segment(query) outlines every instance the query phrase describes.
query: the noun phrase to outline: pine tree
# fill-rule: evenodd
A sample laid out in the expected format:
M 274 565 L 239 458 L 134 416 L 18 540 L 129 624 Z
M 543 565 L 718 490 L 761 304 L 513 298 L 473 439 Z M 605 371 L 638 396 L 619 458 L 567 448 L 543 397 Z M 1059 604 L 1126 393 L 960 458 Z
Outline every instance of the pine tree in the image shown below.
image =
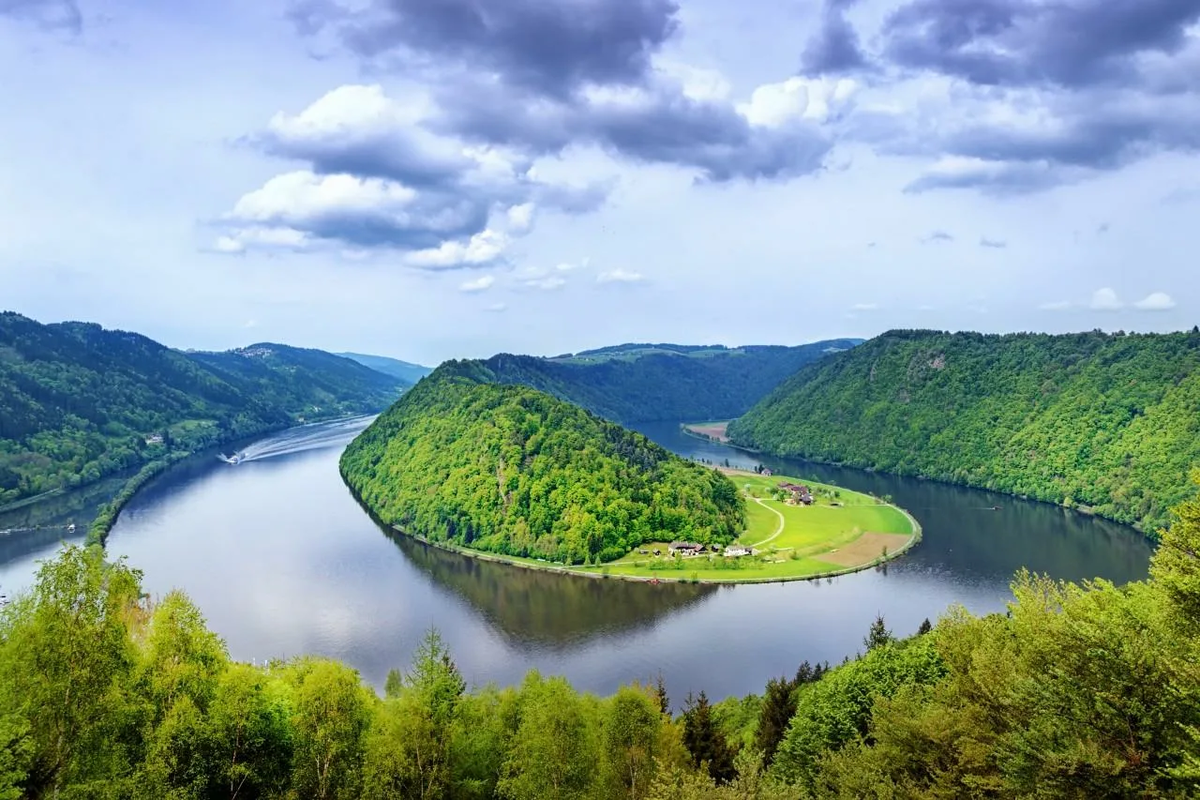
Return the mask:
M 868 651 L 872 650 L 888 643 L 894 640 L 892 633 L 887 629 L 881 613 L 872 624 L 867 635 L 863 641 Z
M 770 765 L 773 760 L 775 753 L 787 730 L 788 725 L 796 710 L 796 702 L 795 693 L 798 683 L 789 681 L 784 677 L 768 681 L 761 709 L 755 743 L 757 748 L 762 754 L 764 768 Z M 809 666 L 806 662 L 801 665 L 801 670 Z M 811 667 L 806 674 L 811 675 Z
M 668 716 L 670 712 L 670 703 L 669 698 L 662 673 L 658 673 L 654 689 L 656 699 L 661 713 Z
M 703 764 L 707 764 L 708 774 L 719 783 L 725 783 L 737 776 L 733 763 L 734 753 L 723 733 L 718 729 L 712 716 L 711 707 L 705 693 L 701 691 L 698 698 L 688 695 L 683 716 L 684 725 L 683 742 L 691 756 L 693 765 L 698 768 Z
M 918 629 L 917 634 L 920 635 L 924 635 L 932 631 L 932 625 L 929 619 L 925 618 Z

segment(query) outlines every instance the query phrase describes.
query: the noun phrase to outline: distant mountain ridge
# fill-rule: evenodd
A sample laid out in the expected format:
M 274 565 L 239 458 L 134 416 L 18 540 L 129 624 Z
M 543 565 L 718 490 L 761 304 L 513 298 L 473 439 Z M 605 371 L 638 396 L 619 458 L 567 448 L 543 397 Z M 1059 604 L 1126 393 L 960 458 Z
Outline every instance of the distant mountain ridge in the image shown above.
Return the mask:
M 0 313 L 0 505 L 54 489 L 84 484 L 121 470 L 137 467 L 173 452 L 185 451 L 305 421 L 381 410 L 399 395 L 402 385 L 397 379 L 333 354 L 266 342 L 220 353 L 179 351 L 136 333 L 105 329 L 95 323 L 71 322 L 44 324 L 15 313 Z
M 433 368 L 393 358 L 375 355 L 344 352 L 335 355 L 350 359 L 377 371 L 394 377 L 410 385 L 414 384 L 422 378 L 432 372 Z
M 860 343 L 859 339 L 834 339 L 792 347 L 764 345 L 743 347 L 627 344 L 549 358 L 504 353 L 472 363 L 485 372 L 487 382 L 525 385 L 577 404 L 601 416 L 625 425 L 642 422 L 728 419 L 741 415 L 800 367 Z
M 982 487 L 1085 509 L 1152 532 L 1167 521 L 1168 509 L 1189 496 L 1188 470 L 1200 464 L 1200 331 L 1171 334 L 990 334 L 892 330 L 849 351 L 804 367 L 728 428 L 733 442 L 779 455 L 804 457 Z

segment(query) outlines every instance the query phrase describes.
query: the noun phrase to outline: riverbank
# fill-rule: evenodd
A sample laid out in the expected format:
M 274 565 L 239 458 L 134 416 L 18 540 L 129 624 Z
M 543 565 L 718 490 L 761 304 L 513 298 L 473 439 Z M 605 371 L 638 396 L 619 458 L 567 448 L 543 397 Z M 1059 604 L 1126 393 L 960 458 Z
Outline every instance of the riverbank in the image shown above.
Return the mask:
M 720 444 L 731 444 L 726 432 L 731 420 L 700 423 L 681 424 L 681 429 L 684 434 L 706 441 L 710 441 Z
M 667 543 L 646 543 L 620 559 L 600 565 L 574 565 L 483 551 L 444 541 L 436 541 L 381 521 L 351 488 L 351 493 L 366 512 L 386 529 L 429 546 L 484 561 L 578 577 L 658 583 L 664 582 L 706 584 L 773 583 L 829 578 L 877 567 L 906 553 L 922 539 L 921 525 L 908 511 L 878 498 L 827 484 L 807 483 L 815 498 L 812 505 L 796 503 L 777 485 L 798 479 L 725 468 L 719 470 L 737 480 L 748 503 L 748 529 L 730 547 L 743 554 L 732 556 L 709 552 L 688 556 L 667 556 Z
M 372 416 L 368 414 L 353 413 L 291 425 L 276 426 L 250 434 L 241 434 L 191 450 L 177 451 L 143 465 L 138 472 L 129 478 L 109 501 L 99 507 L 95 518 L 89 527 L 85 542 L 87 546 L 98 545 L 104 548 L 108 536 L 117 521 L 122 510 L 149 482 L 177 464 L 194 457 L 230 446 L 254 441 L 264 436 L 321 425 L 333 422 L 346 421 Z

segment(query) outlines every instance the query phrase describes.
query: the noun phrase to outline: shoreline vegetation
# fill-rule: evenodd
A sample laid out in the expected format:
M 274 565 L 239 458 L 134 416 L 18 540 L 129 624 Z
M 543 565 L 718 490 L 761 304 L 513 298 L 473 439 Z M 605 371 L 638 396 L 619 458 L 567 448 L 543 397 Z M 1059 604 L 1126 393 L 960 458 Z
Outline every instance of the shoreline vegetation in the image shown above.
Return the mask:
M 653 544 L 644 545 L 645 556 L 634 551 L 620 559 L 600 565 L 567 564 L 535 558 L 488 552 L 420 535 L 381 519 L 347 482 L 348 487 L 358 503 L 375 521 L 390 532 L 429 547 L 481 560 L 526 569 L 577 577 L 649 583 L 733 584 L 778 583 L 826 579 L 855 573 L 881 566 L 908 552 L 922 540 L 922 526 L 907 510 L 878 498 L 831 485 L 808 482 L 817 492 L 838 493 L 848 501 L 837 507 L 826 493 L 827 507 L 853 513 L 852 501 L 872 510 L 898 512 L 909 529 L 906 533 L 878 532 L 839 528 L 835 534 L 801 546 L 755 549 L 755 554 L 732 558 L 709 552 L 677 558 L 653 555 Z M 751 478 L 761 484 L 754 489 L 763 494 L 767 483 L 799 480 L 785 476 L 763 476 L 748 470 L 714 468 L 731 478 Z M 752 524 L 730 547 L 752 545 L 763 538 L 764 527 Z M 819 509 L 800 508 L 769 499 L 756 505 L 769 511 L 772 505 L 790 509 L 797 514 Z M 820 561 L 820 555 L 836 557 L 844 553 L 852 556 L 855 563 L 841 564 Z M 806 531 L 787 531 L 794 537 L 803 538 Z M 785 521 L 774 536 L 780 536 L 787 529 Z M 789 558 L 791 552 L 802 553 L 796 560 Z M 757 501 L 752 495 L 746 495 L 751 504 Z M 658 543 L 660 551 L 667 543 Z
M 1053 504 L 1135 527 L 1153 542 L 1170 519 L 1170 509 L 1196 493 L 1183 477 L 1200 459 L 1200 439 L 1195 434 L 1195 410 L 1200 399 L 1200 327 L 1186 333 L 983 334 L 894 329 L 851 350 L 802 368 L 727 428 L 733 444 L 764 453 L 971 487 Z
M 339 461 L 340 474 L 356 499 L 387 529 L 448 550 L 523 567 L 588 577 L 699 583 L 750 583 L 829 577 L 875 566 L 908 550 L 921 536 L 918 522 L 886 499 L 770 473 L 726 471 L 671 453 L 646 438 L 561 399 L 525 386 L 498 385 L 474 362 L 447 362 L 405 395 L 348 446 Z

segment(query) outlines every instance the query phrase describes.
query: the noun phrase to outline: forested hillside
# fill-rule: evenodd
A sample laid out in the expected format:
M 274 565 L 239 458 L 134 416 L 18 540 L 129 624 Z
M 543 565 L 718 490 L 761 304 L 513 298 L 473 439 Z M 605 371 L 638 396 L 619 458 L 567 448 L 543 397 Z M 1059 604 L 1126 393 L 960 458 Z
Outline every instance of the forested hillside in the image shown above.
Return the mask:
M 501 353 L 482 362 L 492 382 L 527 385 L 581 406 L 601 416 L 622 424 L 653 421 L 694 421 L 727 419 L 740 415 L 800 367 L 857 344 L 860 340 L 838 339 L 793 347 L 757 346 L 729 349 L 717 346 L 698 346 L 629 344 L 550 359 Z
M 993 335 L 894 330 L 845 353 L 801 369 L 728 429 L 735 443 L 786 456 L 798 456 L 978 486 L 1089 510 L 1152 532 L 1166 521 L 1166 510 L 1190 494 L 1184 475 L 1200 461 L 1200 332 L 1168 334 Z
M 1200 502 L 1186 505 L 1154 557 L 1151 580 L 1119 588 L 1105 582 L 1078 586 L 1018 575 L 1009 612 L 978 618 L 957 607 L 907 640 L 895 637 L 881 618 L 865 633 L 862 656 L 835 667 L 782 664 L 761 695 L 710 703 L 704 694 L 686 697 L 677 716 L 663 685 L 626 685 L 607 698 L 577 692 L 565 679 L 530 673 L 519 686 L 472 689 L 435 631 L 429 633 L 406 672 L 392 671 L 381 698 L 345 664 L 309 656 L 257 665 L 234 662 L 188 598 L 177 591 L 154 603 L 141 591 L 140 575 L 122 562 L 105 563 L 101 550 L 70 548 L 42 566 L 34 589 L 0 611 L 0 798 L 365 798 L 664 800 L 800 800 L 804 798 L 1189 798 L 1200 786 Z
M 685 461 L 637 434 L 604 420 L 575 405 L 530 388 L 489 383 L 491 372 L 478 362 L 449 361 L 419 383 L 352 442 L 341 458 L 343 477 L 367 507 L 385 522 L 426 538 L 508 555 L 536 557 L 576 563 L 616 559 L 643 542 L 684 538 L 701 542 L 728 542 L 744 530 L 744 502 L 731 482 L 716 471 Z
M 222 353 L 183 353 L 135 333 L 106 330 L 95 324 L 73 322 L 45 325 L 12 312 L 0 314 L 0 505 L 52 489 L 81 484 L 182 451 L 306 420 L 380 410 L 393 400 L 401 388 L 396 380 L 352 361 L 319 351 L 264 344 Z

